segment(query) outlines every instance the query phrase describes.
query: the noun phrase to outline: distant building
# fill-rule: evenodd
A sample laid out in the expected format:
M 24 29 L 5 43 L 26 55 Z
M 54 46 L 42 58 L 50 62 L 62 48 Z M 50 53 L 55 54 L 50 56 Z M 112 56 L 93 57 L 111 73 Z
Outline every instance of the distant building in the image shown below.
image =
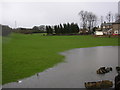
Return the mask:
M 46 31 L 46 27 L 43 25 L 39 25 L 41 26 L 34 26 L 33 29 L 34 30 Z
M 79 33 L 82 35 L 86 35 L 90 34 L 89 30 L 85 29 L 87 30 L 80 29 Z
M 119 19 L 113 23 L 112 24 L 112 29 L 114 34 L 120 34 L 120 19 Z
M 101 27 L 102 25 L 102 30 L 105 31 L 106 31 L 112 28 L 112 23 L 107 23 L 106 22 L 102 23 Z
M 1 25 L 2 27 L 2 36 L 6 36 L 10 34 L 12 32 L 12 28 L 8 27 L 10 26 L 5 25 Z
M 107 34 L 108 35 L 112 35 L 110 34 L 115 35 L 116 35 L 120 34 L 120 19 L 116 20 L 116 21 L 112 23 L 108 23 L 104 22 L 101 26 L 102 26 L 102 30 L 105 35 Z
M 104 22 L 103 24 L 102 22 L 101 29 L 102 30 L 104 35 L 108 34 L 108 32 L 111 28 L 112 30 L 112 23 L 108 23 Z

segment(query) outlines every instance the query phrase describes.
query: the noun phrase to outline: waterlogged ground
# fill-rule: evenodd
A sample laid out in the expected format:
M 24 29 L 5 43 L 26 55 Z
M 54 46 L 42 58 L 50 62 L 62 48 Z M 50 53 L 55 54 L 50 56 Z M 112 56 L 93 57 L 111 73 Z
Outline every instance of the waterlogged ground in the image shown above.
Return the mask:
M 62 53 L 60 54 L 65 55 L 65 62 L 63 63 L 61 63 L 56 66 L 45 71 L 41 73 L 39 73 L 33 76 L 19 81 L 19 83 L 17 82 L 10 83 L 3 85 L 3 88 L 84 88 L 84 82 L 94 81 L 103 80 L 109 80 L 114 81 L 114 79 L 117 74 L 115 67 L 118 66 L 118 47 L 116 46 L 101 46 L 99 47 L 85 48 L 81 48 L 70 50 Z M 104 75 L 98 75 L 97 76 L 96 71 L 100 66 L 111 67 L 113 68 L 113 71 Z

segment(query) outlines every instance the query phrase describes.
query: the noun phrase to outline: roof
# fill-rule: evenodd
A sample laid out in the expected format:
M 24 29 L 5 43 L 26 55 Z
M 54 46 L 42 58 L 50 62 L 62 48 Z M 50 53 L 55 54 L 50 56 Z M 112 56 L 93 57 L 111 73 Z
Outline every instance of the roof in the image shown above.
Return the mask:
M 112 25 L 112 23 L 102 23 L 102 26 L 108 26 Z

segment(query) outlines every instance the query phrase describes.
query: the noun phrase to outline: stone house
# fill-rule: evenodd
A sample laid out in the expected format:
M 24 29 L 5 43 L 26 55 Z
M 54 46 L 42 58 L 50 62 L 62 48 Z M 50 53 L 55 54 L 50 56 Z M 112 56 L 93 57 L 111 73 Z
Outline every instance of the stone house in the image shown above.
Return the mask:
M 112 26 L 113 34 L 120 34 L 120 19 L 118 20 L 114 23 L 112 23 Z
M 105 23 L 105 22 L 100 26 L 103 28 L 101 28 L 105 36 L 106 35 L 116 35 L 120 34 L 120 19 L 118 19 L 118 20 L 112 23 Z

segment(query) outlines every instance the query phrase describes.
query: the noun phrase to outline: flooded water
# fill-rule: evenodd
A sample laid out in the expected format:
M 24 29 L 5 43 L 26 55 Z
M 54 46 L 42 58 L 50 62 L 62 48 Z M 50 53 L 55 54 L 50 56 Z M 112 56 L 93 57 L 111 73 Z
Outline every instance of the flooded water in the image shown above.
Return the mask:
M 39 73 L 33 76 L 22 80 L 18 83 L 16 82 L 10 83 L 3 85 L 3 88 L 84 88 L 84 82 L 103 80 L 110 80 L 114 81 L 114 79 L 117 74 L 115 67 L 118 66 L 118 47 L 116 46 L 100 46 L 100 47 L 82 48 L 81 48 L 70 50 L 62 53 L 60 54 L 65 55 L 65 62 L 61 63 L 56 66 L 45 71 L 41 73 Z M 102 66 L 108 67 L 112 67 L 113 69 L 114 70 L 104 75 L 98 75 L 96 74 L 96 70 Z

